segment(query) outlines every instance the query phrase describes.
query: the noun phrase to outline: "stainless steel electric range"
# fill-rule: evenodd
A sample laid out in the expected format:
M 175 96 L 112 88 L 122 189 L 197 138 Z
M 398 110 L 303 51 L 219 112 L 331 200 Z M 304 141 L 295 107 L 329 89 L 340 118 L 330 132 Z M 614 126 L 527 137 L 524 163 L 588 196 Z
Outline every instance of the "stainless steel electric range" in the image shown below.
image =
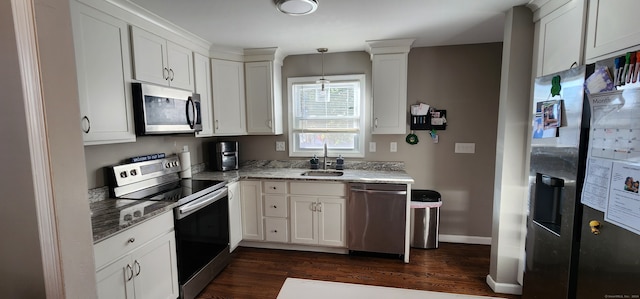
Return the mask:
M 195 297 L 230 262 L 228 200 L 226 182 L 220 181 L 181 179 L 178 174 L 181 169 L 179 160 L 177 156 L 170 156 L 162 159 L 124 164 L 110 167 L 108 171 L 111 181 L 111 196 L 123 199 L 176 201 L 177 205 L 174 209 L 174 217 L 178 273 L 178 277 L 180 288 L 180 298 L 190 299 Z

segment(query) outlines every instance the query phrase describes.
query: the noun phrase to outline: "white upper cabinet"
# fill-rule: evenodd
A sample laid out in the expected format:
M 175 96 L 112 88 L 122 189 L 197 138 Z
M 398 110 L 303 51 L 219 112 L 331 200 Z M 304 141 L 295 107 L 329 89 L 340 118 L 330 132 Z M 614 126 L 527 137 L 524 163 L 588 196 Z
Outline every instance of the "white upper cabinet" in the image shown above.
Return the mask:
M 370 47 L 369 51 L 372 59 L 372 73 L 373 107 L 372 134 L 406 134 L 407 123 L 406 116 L 408 112 L 407 105 L 407 85 L 408 55 L 413 39 L 406 39 L 404 40 L 374 41 L 368 41 Z
M 587 62 L 592 62 L 607 54 L 618 53 L 623 53 L 630 48 L 640 44 L 640 19 L 637 15 L 640 10 L 640 1 L 634 0 L 589 0 L 587 31 L 585 50 L 585 54 Z
M 200 96 L 201 117 L 202 131 L 196 133 L 196 137 L 209 137 L 214 135 L 213 127 L 213 120 L 211 80 L 211 71 L 209 58 L 203 55 L 194 52 L 194 70 L 195 92 L 199 94 Z
M 219 59 L 211 59 L 212 81 L 214 128 L 215 135 L 247 135 L 246 124 L 245 98 L 244 83 L 244 66 L 243 62 L 231 61 Z
M 193 61 L 192 51 L 156 35 L 136 27 L 131 26 L 131 31 L 133 43 L 134 69 L 134 79 L 159 84 L 194 91 Z
M 550 74 L 570 68 L 574 64 L 581 65 L 583 61 L 584 28 L 586 13 L 586 5 L 585 0 L 573 0 L 548 13 L 546 7 L 542 7 L 535 12 L 534 19 L 539 18 L 536 22 L 535 27 L 535 49 L 534 66 L 536 70 L 536 76 L 541 76 Z M 554 4 L 554 2 L 548 2 L 545 6 Z
M 277 48 L 270 48 L 266 49 L 251 49 L 245 50 L 245 82 L 247 117 L 247 128 L 248 134 L 255 135 L 278 135 L 283 133 L 281 70 L 282 64 L 282 60 L 276 56 L 277 52 Z
M 129 48 L 129 35 L 126 23 L 120 20 L 77 2 L 71 0 L 71 10 L 77 72 L 79 97 L 84 144 L 91 145 L 125 142 L 134 142 L 136 139 L 132 111 L 132 97 L 130 88 L 131 74 L 131 64 Z

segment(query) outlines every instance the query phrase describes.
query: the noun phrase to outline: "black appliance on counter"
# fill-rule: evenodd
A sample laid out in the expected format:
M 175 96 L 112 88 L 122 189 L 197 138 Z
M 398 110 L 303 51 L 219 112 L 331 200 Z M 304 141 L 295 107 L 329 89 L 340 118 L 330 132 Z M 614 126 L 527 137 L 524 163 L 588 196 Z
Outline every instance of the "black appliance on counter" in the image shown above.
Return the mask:
M 180 179 L 178 174 L 181 170 L 179 158 L 174 155 L 162 159 L 111 166 L 108 171 L 111 178 L 111 196 L 122 199 L 175 201 L 177 205 L 174 209 L 174 218 L 178 274 L 178 280 L 180 288 L 180 298 L 191 299 L 196 297 L 217 274 L 221 272 L 230 261 L 228 200 L 226 182 L 222 181 L 195 180 L 191 179 Z
M 219 141 L 215 143 L 215 146 L 210 151 L 210 162 L 212 166 L 212 170 L 221 171 L 238 170 L 238 142 L 232 141 Z

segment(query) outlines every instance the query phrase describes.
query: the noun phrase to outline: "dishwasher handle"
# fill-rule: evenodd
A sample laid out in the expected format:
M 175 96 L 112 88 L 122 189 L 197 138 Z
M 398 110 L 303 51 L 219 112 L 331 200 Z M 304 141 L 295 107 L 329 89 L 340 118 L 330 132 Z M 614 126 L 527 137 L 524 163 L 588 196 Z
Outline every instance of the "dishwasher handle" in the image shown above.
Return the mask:
M 365 189 L 351 188 L 350 190 L 354 192 L 373 193 L 382 193 L 387 194 L 402 195 L 406 195 L 408 191 L 404 190 L 377 190 Z

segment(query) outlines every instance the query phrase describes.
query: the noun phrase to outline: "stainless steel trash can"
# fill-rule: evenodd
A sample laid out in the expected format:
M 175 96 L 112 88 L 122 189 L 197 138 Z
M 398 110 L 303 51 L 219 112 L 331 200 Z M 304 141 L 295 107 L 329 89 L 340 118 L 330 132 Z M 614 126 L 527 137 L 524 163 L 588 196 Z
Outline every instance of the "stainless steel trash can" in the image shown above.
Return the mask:
M 412 190 L 410 235 L 410 246 L 416 248 L 431 249 L 438 248 L 439 235 L 439 229 L 440 207 L 442 204 L 441 196 L 439 192 L 432 190 Z

